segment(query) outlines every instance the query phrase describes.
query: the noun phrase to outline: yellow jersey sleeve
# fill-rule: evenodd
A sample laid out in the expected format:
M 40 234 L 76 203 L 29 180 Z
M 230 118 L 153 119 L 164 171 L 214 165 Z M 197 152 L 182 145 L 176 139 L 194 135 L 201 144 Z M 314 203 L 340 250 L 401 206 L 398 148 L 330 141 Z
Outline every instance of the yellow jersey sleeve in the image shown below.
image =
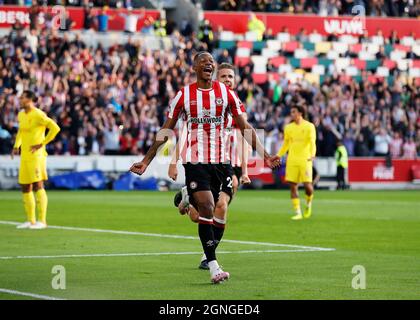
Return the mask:
M 277 155 L 280 157 L 283 157 L 287 151 L 288 151 L 290 146 L 290 142 L 289 125 L 286 125 L 284 131 L 284 139 L 283 144 L 279 151 Z
M 40 127 L 45 127 L 49 130 L 48 133 L 42 143 L 44 146 L 51 142 L 53 140 L 60 130 L 60 127 L 50 118 L 43 112 L 40 112 L 39 115 L 38 122 Z
M 18 149 L 16 148 L 20 148 L 22 144 L 22 131 L 20 129 L 20 112 L 18 115 L 18 121 L 19 125 L 18 130 L 16 137 L 16 138 L 13 148 Z
M 310 128 L 310 154 L 313 159 L 316 155 L 316 130 L 314 124 L 310 123 L 309 122 Z

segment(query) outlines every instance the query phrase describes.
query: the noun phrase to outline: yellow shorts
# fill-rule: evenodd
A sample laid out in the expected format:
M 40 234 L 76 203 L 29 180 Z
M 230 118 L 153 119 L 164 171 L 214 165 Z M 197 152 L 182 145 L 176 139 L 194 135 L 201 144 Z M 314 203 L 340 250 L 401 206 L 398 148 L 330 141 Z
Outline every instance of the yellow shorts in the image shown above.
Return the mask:
M 28 160 L 21 160 L 20 164 L 19 175 L 18 180 L 19 184 L 29 184 L 41 181 L 48 180 L 47 172 L 46 167 L 46 157 L 37 158 Z
M 287 164 L 286 167 L 286 173 L 285 180 L 290 182 L 297 183 L 304 183 L 306 182 L 311 183 L 312 181 L 312 161 L 308 161 L 305 163 L 306 162 L 300 163 L 295 163 Z

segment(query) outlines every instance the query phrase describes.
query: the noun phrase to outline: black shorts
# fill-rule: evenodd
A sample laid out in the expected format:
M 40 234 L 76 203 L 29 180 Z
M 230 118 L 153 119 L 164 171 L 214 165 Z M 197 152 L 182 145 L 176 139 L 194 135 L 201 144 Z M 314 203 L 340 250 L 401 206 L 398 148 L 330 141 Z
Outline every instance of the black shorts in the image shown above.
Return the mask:
M 223 164 L 203 164 L 199 163 L 195 164 L 187 163 L 183 164 L 185 171 L 185 180 L 189 196 L 190 196 L 190 203 L 197 209 L 192 196 L 194 192 L 201 191 L 211 191 L 213 195 L 214 202 L 217 203 L 222 186 L 222 183 L 224 175 L 224 170 Z
M 233 178 L 234 172 L 233 167 L 229 164 L 223 164 L 223 170 L 222 187 L 221 191 L 222 191 L 228 195 L 229 195 L 230 199 L 229 204 L 232 199 L 233 195 Z
M 233 166 L 233 169 L 234 173 L 238 180 L 238 183 L 240 183 L 240 179 L 242 176 L 242 167 L 235 166 L 234 168 Z

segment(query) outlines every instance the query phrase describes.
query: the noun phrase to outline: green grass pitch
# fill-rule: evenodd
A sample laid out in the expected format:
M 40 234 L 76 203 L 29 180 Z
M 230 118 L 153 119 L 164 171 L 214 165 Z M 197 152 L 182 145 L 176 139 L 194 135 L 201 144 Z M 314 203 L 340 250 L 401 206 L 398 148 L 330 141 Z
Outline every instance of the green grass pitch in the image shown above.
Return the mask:
M 173 205 L 173 192 L 77 192 L 49 191 L 49 226 L 73 227 L 69 228 L 50 228 L 46 230 L 17 230 L 11 222 L 22 222 L 24 218 L 20 192 L 0 192 L 0 292 L 0 299 L 31 299 L 3 291 L 10 290 L 65 299 L 332 299 L 420 299 L 420 193 L 416 191 L 380 191 L 316 192 L 311 220 L 291 221 L 291 205 L 288 191 L 240 191 L 230 207 L 225 239 L 238 241 L 223 241 L 218 250 L 219 263 L 231 274 L 231 279 L 219 285 L 211 285 L 208 271 L 198 270 L 201 248 L 199 240 L 186 237 L 167 237 L 169 235 L 197 237 L 197 225 L 191 223 L 187 217 L 179 215 Z M 66 290 L 52 289 L 52 268 L 56 265 L 65 266 Z M 353 276 L 352 269 L 357 264 L 366 269 L 366 289 L 352 289 Z M 320 248 L 334 248 L 329 251 Z

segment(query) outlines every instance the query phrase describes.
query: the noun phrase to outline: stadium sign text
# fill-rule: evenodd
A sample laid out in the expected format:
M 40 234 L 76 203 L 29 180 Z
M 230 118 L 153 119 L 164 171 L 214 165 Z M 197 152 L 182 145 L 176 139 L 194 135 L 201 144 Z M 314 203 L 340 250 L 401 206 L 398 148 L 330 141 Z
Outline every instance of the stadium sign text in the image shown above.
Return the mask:
M 23 24 L 30 24 L 29 13 L 21 11 L 8 11 L 0 10 L 0 23 L 3 24 L 8 24 L 12 25 L 16 23 L 18 21 Z
M 394 180 L 394 167 L 391 167 L 389 168 L 382 165 L 378 165 L 373 168 L 373 179 L 376 180 Z
M 335 20 L 324 20 L 324 28 L 327 34 L 358 34 L 362 35 L 364 32 L 364 26 L 362 21 L 360 20 L 339 20 L 333 19 Z

